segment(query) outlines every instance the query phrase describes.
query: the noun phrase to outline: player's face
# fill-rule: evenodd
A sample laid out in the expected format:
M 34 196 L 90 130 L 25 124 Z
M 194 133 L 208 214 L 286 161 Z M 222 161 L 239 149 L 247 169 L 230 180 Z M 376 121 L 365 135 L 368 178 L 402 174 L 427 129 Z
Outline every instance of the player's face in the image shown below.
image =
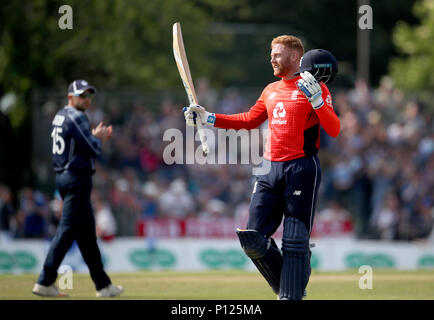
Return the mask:
M 93 95 L 89 91 L 85 91 L 82 95 L 78 96 L 72 96 L 72 105 L 82 110 L 87 110 L 90 106 Z
M 294 51 L 282 44 L 278 43 L 274 45 L 273 44 L 271 52 L 271 57 L 270 61 L 273 69 L 274 76 L 282 78 L 287 77 L 292 77 L 292 74 L 297 71 L 298 64 L 294 58 Z

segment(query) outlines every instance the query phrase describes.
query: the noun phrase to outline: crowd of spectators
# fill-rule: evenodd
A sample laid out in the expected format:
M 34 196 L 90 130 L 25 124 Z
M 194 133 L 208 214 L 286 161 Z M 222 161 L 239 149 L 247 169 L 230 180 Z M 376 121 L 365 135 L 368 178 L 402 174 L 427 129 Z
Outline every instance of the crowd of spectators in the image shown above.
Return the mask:
M 384 78 L 377 90 L 370 90 L 364 81 L 357 81 L 353 90 L 336 93 L 334 103 L 340 115 L 342 131 L 335 142 L 331 143 L 326 151 L 330 154 L 328 158 L 328 168 L 325 172 L 323 199 L 336 199 L 355 217 L 357 235 L 391 240 L 396 239 L 407 240 L 428 238 L 433 228 L 434 210 L 434 123 L 432 119 L 433 110 L 416 99 L 407 99 L 398 89 L 394 88 L 390 79 Z
M 321 131 L 321 146 L 320 156 L 323 171 L 316 220 L 351 219 L 355 225 L 355 237 L 390 240 L 412 240 L 427 239 L 432 235 L 434 216 L 434 124 L 431 110 L 418 100 L 406 98 L 386 77 L 376 89 L 369 88 L 365 82 L 359 80 L 351 90 L 333 90 L 333 103 L 341 121 L 341 134 L 334 140 Z M 103 146 L 103 155 L 97 162 L 92 199 L 94 206 L 98 236 L 108 241 L 116 236 L 133 236 L 137 234 L 136 226 L 139 220 L 160 217 L 188 218 L 234 217 L 242 220 L 246 218 L 253 185 L 252 166 L 237 164 L 166 164 L 163 158 L 163 150 L 170 142 L 163 141 L 163 134 L 167 129 L 176 128 L 185 134 L 186 128 L 180 105 L 169 98 L 162 100 L 159 108 L 150 108 L 146 103 L 136 103 L 126 112 L 121 99 L 112 99 L 104 106 L 96 105 L 87 112 L 92 126 L 101 121 L 113 124 L 113 139 Z M 27 187 L 20 190 L 14 203 L 9 187 L 0 184 L 0 238 L 32 238 L 51 237 L 60 218 L 62 203 L 57 193 L 49 194 Z M 206 79 L 201 79 L 197 86 L 199 99 L 211 112 L 234 113 L 246 111 L 252 102 L 234 88 L 218 92 L 208 87 Z

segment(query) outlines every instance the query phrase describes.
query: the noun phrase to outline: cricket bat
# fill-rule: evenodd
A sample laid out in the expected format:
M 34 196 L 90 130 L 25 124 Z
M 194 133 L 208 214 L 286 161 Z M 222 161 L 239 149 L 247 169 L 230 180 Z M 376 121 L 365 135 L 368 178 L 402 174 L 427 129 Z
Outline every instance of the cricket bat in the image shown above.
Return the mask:
M 181 78 L 186 92 L 189 100 L 189 104 L 198 104 L 197 98 L 188 63 L 187 56 L 185 51 L 180 23 L 176 22 L 173 26 L 173 48 L 174 56 L 178 69 Z M 201 143 L 204 154 L 209 154 L 209 147 L 206 141 L 201 122 L 196 120 L 196 123 Z

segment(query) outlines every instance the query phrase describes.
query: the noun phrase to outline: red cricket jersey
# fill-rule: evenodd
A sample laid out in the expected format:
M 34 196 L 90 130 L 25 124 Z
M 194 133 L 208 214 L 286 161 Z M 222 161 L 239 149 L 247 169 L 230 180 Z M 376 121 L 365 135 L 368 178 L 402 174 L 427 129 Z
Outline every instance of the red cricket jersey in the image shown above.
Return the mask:
M 321 82 L 322 94 L 324 105 L 315 111 L 309 102 L 296 85 L 296 81 L 302 77 L 298 77 L 290 80 L 282 80 L 271 83 L 265 88 L 254 106 L 247 112 L 231 115 L 215 114 L 216 118 L 214 126 L 227 129 L 252 129 L 261 125 L 265 120 L 269 120 L 268 127 L 269 127 L 265 149 L 264 158 L 273 161 L 286 161 L 317 153 L 320 145 L 319 132 L 320 134 L 320 124 L 330 136 L 335 137 L 339 134 L 340 122 L 333 109 L 331 95 L 326 85 Z

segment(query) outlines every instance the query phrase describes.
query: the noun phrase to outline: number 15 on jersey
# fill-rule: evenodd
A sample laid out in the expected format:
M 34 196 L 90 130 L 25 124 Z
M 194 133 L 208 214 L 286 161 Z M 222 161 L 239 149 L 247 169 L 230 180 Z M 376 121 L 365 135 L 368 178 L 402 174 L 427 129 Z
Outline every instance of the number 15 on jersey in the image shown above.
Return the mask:
M 61 137 L 62 129 L 61 127 L 54 127 L 52 132 L 51 135 L 51 136 L 53 140 L 53 148 L 52 150 L 53 154 L 57 154 L 61 155 L 64 152 L 65 148 L 65 142 L 62 136 Z

